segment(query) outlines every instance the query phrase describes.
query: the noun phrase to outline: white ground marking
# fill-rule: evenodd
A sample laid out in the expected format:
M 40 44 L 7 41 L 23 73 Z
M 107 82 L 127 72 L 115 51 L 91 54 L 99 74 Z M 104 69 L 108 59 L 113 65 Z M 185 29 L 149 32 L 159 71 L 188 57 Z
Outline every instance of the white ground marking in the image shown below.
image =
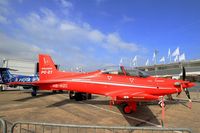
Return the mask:
M 118 115 L 126 117 L 130 119 L 135 120 L 140 122 L 144 122 L 153 126 L 157 127 L 161 127 L 163 126 L 152 123 L 148 121 L 146 121 L 142 119 L 136 118 L 131 116 L 123 115 L 120 113 L 107 109 L 97 106 L 90 104 L 80 101 L 80 103 L 83 103 L 94 108 L 95 108 L 108 112 Z

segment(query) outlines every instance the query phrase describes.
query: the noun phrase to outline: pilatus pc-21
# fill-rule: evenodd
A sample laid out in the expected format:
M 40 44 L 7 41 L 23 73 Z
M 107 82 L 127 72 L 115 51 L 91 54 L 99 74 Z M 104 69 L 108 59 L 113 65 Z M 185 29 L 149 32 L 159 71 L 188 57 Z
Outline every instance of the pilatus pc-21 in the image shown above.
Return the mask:
M 66 90 L 76 92 L 80 92 L 74 97 L 79 98 L 83 95 L 79 95 L 82 93 L 97 94 L 107 96 L 111 98 L 111 102 L 117 104 L 122 104 L 124 113 L 130 113 L 135 110 L 136 112 L 137 102 L 146 101 L 151 101 L 158 100 L 162 101 L 162 105 L 164 105 L 163 96 L 168 95 L 176 93 L 180 94 L 184 89 L 190 101 L 189 92 L 187 88 L 190 88 L 194 86 L 194 84 L 188 81 L 185 81 L 185 69 L 183 69 L 183 80 L 176 80 L 164 78 L 159 78 L 150 76 L 142 71 L 134 69 L 129 69 L 122 66 L 115 68 L 116 69 L 111 68 L 84 73 L 67 72 L 63 72 L 56 69 L 54 63 L 49 55 L 39 54 L 39 81 L 20 83 L 22 82 L 13 82 L 10 84 L 24 84 L 34 86 L 33 91 L 35 94 L 39 88 L 39 90 Z M 72 97 L 72 93 L 69 93 L 71 99 Z

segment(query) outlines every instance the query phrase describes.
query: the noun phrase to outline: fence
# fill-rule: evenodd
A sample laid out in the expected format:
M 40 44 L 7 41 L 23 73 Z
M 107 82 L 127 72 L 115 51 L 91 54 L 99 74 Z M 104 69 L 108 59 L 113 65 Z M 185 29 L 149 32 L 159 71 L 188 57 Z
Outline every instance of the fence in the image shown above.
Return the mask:
M 163 128 L 145 127 L 117 127 L 103 126 L 99 126 L 81 125 L 59 124 L 41 123 L 31 122 L 15 122 L 11 128 L 11 133 L 134 133 L 132 132 L 137 133 L 191 133 L 191 130 L 183 128 Z
M 6 122 L 2 119 L 0 119 L 0 133 L 7 133 L 7 126 Z
M 191 133 L 193 132 L 189 129 L 185 128 L 166 128 L 146 127 L 130 127 L 108 126 L 99 126 L 83 125 L 79 125 L 59 124 L 48 123 L 28 122 L 14 122 L 16 123 L 12 124 L 10 131 L 10 133 L 134 133 L 132 132 L 137 133 Z M 7 133 L 7 123 L 2 119 L 0 119 L 0 133 Z

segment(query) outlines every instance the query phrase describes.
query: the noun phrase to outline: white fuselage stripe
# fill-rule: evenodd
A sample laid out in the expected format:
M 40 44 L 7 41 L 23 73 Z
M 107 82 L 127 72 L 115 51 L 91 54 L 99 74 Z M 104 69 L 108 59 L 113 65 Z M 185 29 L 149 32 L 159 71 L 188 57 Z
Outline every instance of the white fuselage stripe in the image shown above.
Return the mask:
M 147 88 L 156 89 L 157 87 L 148 86 L 144 86 L 136 85 L 126 84 L 114 83 L 108 82 L 94 81 L 87 80 L 77 79 L 73 79 L 71 80 L 63 80 L 61 81 L 74 82 L 88 83 L 95 84 L 108 85 L 119 86 L 124 87 L 128 87 L 143 88 Z

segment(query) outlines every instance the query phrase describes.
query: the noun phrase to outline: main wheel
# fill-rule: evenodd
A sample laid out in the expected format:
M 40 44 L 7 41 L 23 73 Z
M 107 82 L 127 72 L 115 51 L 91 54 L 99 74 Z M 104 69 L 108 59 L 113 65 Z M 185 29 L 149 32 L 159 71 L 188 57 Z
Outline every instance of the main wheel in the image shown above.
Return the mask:
M 59 90 L 59 93 L 64 93 L 64 91 L 63 90 Z
M 37 87 L 33 87 L 32 89 L 33 91 L 31 93 L 32 97 L 38 96 L 37 95 L 37 90 L 38 88 Z
M 0 91 L 3 91 L 3 86 L 0 86 Z
M 128 104 L 124 104 L 123 107 L 123 112 L 126 114 L 131 114 L 132 113 L 132 109 L 131 108 Z
M 33 97 L 37 96 L 37 92 L 33 91 L 32 93 L 31 91 L 31 96 Z
M 88 99 L 92 99 L 92 94 L 90 93 L 88 93 Z
M 56 90 L 52 90 L 52 93 L 55 94 L 58 92 Z
M 78 92 L 76 92 L 75 95 L 75 100 L 78 101 L 82 101 L 83 99 L 82 93 Z
M 69 97 L 70 99 L 74 99 L 75 97 L 75 92 L 73 91 L 69 91 Z

